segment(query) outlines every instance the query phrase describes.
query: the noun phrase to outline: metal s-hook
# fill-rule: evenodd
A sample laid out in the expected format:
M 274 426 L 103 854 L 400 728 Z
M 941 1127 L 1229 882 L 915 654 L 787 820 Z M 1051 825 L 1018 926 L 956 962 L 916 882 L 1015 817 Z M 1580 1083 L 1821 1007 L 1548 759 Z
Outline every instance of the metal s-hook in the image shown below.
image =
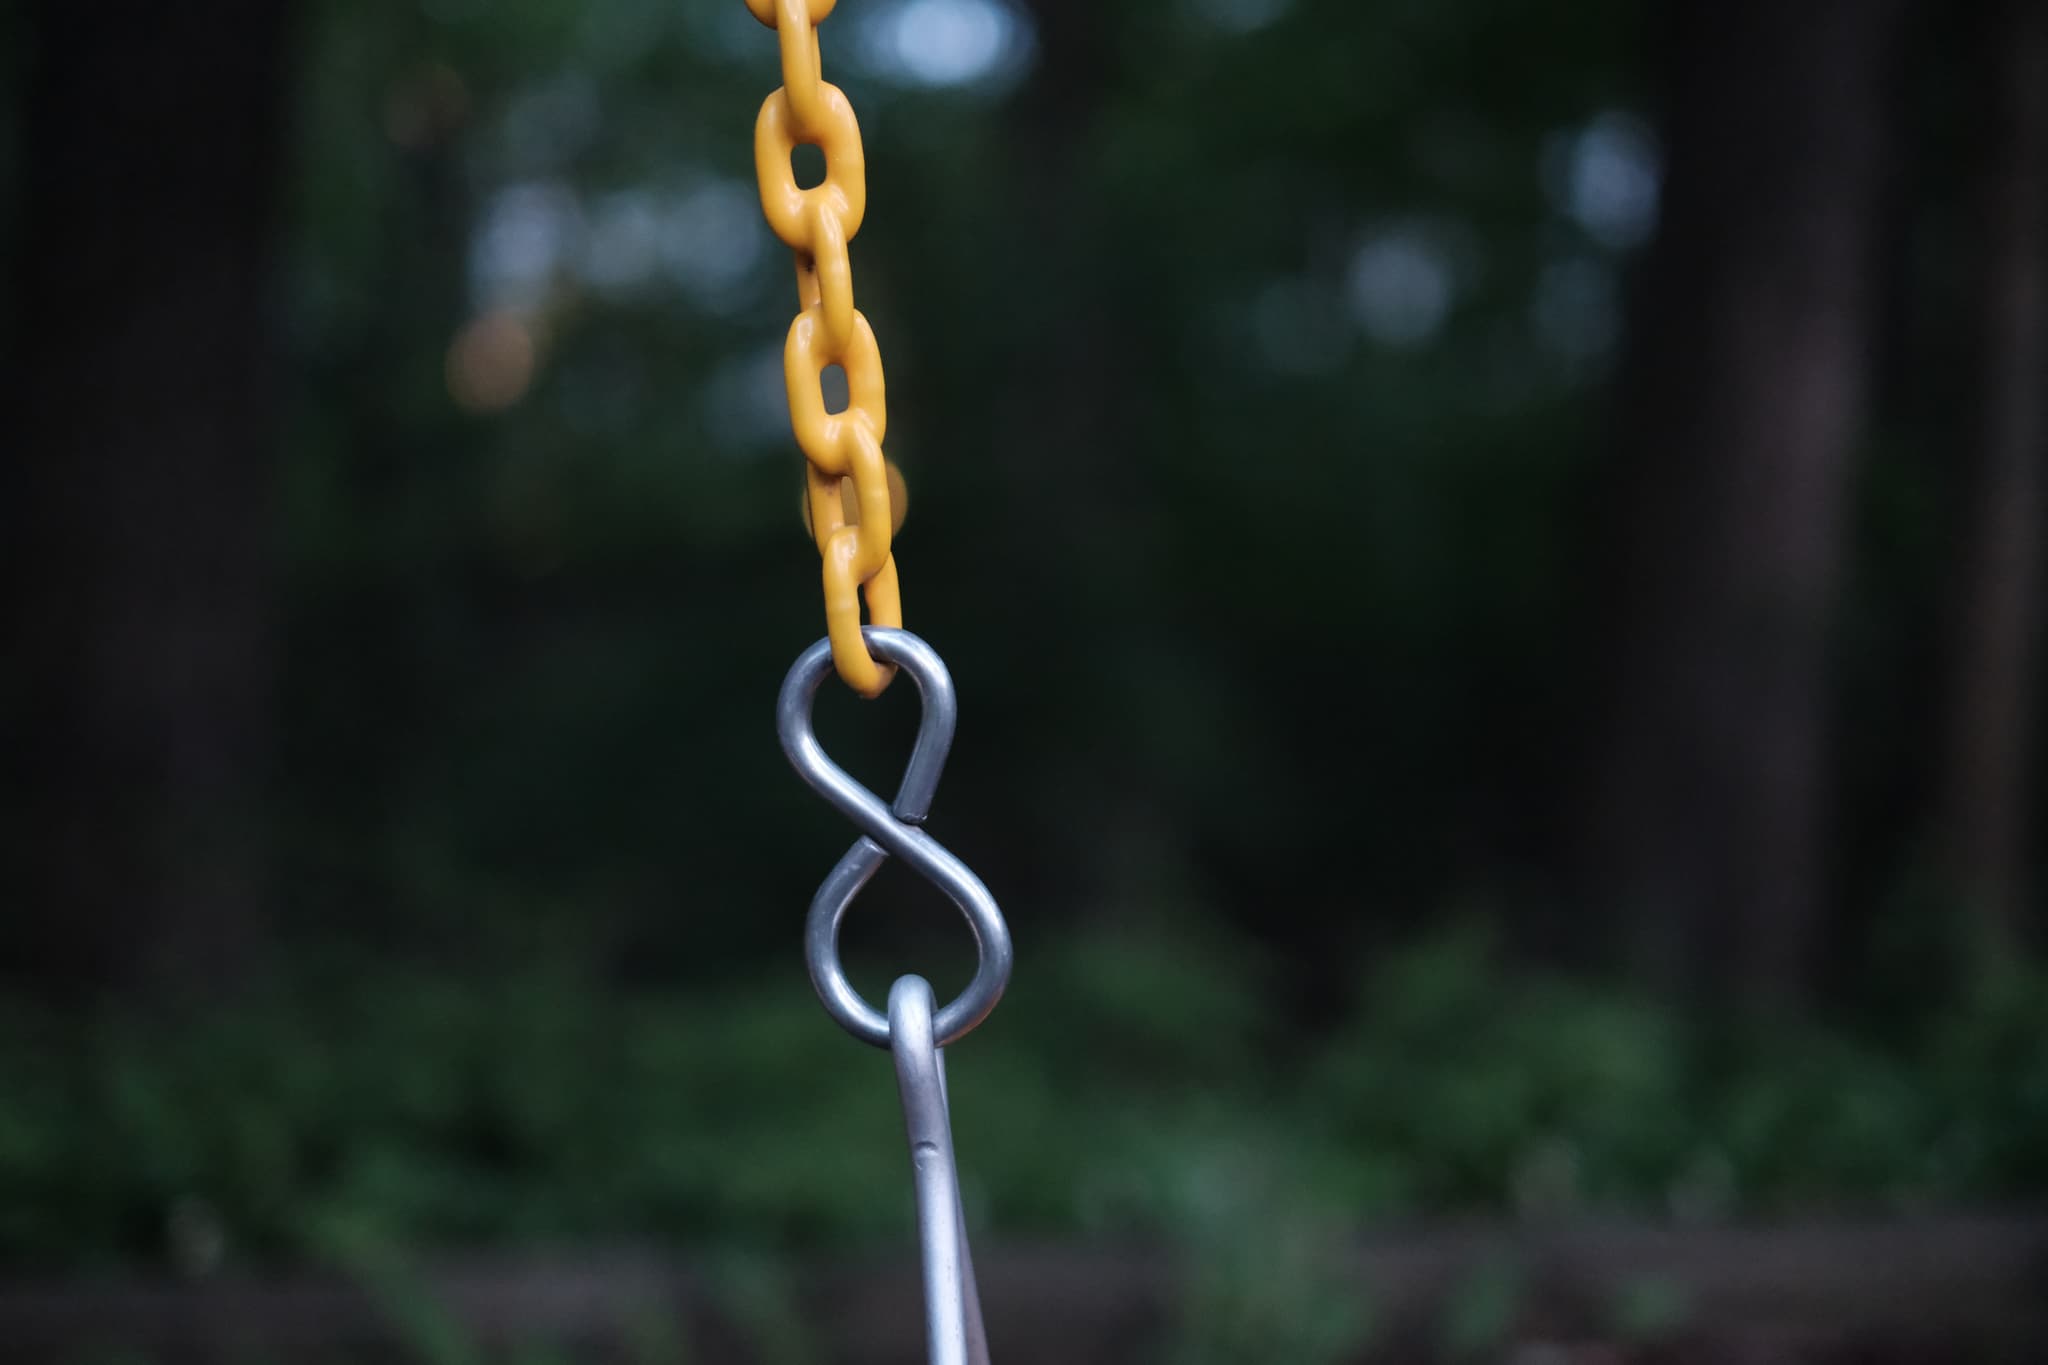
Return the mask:
M 854 1036 L 877 1047 L 890 1047 L 891 1022 L 856 992 L 845 972 L 838 945 L 841 921 L 854 900 L 888 855 L 897 856 L 948 896 L 964 916 L 977 944 L 978 966 L 969 987 L 936 1013 L 932 1024 L 938 1047 L 950 1045 L 975 1027 L 995 1006 L 1007 984 L 1014 958 L 1009 930 L 997 904 L 979 877 L 922 828 L 948 754 L 957 718 L 957 703 L 949 671 L 932 647 L 916 635 L 892 628 L 864 627 L 864 641 L 875 656 L 902 669 L 916 684 L 924 707 L 918 736 L 893 806 L 885 803 L 825 754 L 814 732 L 812 710 L 819 685 L 834 665 L 830 639 L 818 641 L 801 655 L 785 677 L 777 702 L 778 732 L 784 752 L 799 775 L 863 833 L 820 884 L 806 920 L 805 958 L 815 988 L 828 1013 Z
M 815 893 L 806 921 L 805 956 L 814 986 L 828 1013 L 855 1037 L 892 1051 L 912 1160 L 930 1365 L 990 1365 L 985 1329 L 966 1233 L 952 1139 L 943 1048 L 971 1030 L 994 1008 L 1010 977 L 1013 953 L 1008 927 L 987 888 L 964 864 L 922 829 L 952 742 L 958 709 L 950 675 L 935 651 L 917 636 L 892 628 L 865 627 L 863 641 L 872 655 L 911 676 L 923 705 L 919 733 L 894 802 L 889 806 L 825 755 L 814 732 L 812 710 L 821 679 L 835 667 L 831 640 L 821 640 L 800 656 L 785 678 L 777 702 L 778 731 L 785 754 L 800 776 L 863 831 Z M 839 952 L 839 930 L 847 909 L 884 860 L 897 855 L 951 898 L 967 921 L 979 950 L 976 973 L 967 988 L 944 1008 L 935 1010 L 930 985 L 918 975 L 903 975 L 891 987 L 886 1016 L 869 1005 L 849 982 Z
M 927 982 L 914 974 L 897 979 L 890 992 L 888 1024 L 911 1153 L 925 1301 L 929 1365 L 990 1365 L 986 1336 L 965 1226 L 952 1138 L 943 1055 L 934 1039 L 933 996 Z

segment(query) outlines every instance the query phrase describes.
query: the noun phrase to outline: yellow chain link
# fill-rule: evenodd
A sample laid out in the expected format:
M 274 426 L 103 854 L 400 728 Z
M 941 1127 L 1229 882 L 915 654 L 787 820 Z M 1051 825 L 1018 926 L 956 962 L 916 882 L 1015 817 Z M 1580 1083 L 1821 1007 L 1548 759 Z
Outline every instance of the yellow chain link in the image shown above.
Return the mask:
M 848 243 L 860 228 L 866 205 L 865 163 L 857 121 L 842 91 L 822 79 L 817 25 L 829 16 L 837 0 L 744 0 L 755 19 L 777 30 L 784 85 L 765 99 L 756 122 L 754 151 L 763 212 L 774 233 L 795 252 L 799 307 L 785 344 L 785 381 L 794 434 L 807 460 L 806 517 L 822 557 L 827 623 L 836 669 L 847 684 L 870 698 L 885 689 L 896 670 L 874 660 L 861 637 L 861 595 L 874 625 L 901 627 L 901 606 L 891 542 L 895 519 L 889 466 L 881 449 L 886 425 L 883 370 L 874 334 L 854 303 Z M 797 185 L 792 155 L 797 145 L 817 145 L 825 156 L 825 179 L 807 190 Z M 842 412 L 828 413 L 821 385 L 823 371 L 834 364 L 844 369 L 850 402 Z

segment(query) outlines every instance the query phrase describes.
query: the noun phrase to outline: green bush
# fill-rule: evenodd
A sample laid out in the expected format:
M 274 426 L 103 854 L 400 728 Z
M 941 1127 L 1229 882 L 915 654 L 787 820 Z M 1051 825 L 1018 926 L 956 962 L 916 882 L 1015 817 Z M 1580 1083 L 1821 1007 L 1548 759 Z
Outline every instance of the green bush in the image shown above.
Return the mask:
M 1505 971 L 1482 934 L 1457 932 L 1381 958 L 1365 975 L 1351 1017 L 1327 1033 L 1293 1035 L 1238 944 L 1105 940 L 1034 961 L 1031 979 L 958 1054 L 953 1092 L 972 1217 L 1001 1235 L 1145 1238 L 1198 1248 L 1259 1228 L 1283 1259 L 1378 1217 L 1449 1212 L 1610 1212 L 1683 1217 L 2032 1196 L 2048 1188 L 2048 1001 L 2038 978 L 2010 978 L 1884 1043 L 1808 1025 L 1732 1032 L 1594 985 Z M 615 990 L 566 970 L 463 981 L 385 967 L 369 974 L 305 974 L 289 988 L 170 1017 L 113 1007 L 84 1018 L 0 1005 L 0 1258 L 33 1267 L 329 1260 L 343 1247 L 517 1245 L 653 1238 L 760 1251 L 890 1245 L 908 1234 L 906 1160 L 887 1055 L 853 1043 L 825 1020 L 796 974 L 689 996 Z

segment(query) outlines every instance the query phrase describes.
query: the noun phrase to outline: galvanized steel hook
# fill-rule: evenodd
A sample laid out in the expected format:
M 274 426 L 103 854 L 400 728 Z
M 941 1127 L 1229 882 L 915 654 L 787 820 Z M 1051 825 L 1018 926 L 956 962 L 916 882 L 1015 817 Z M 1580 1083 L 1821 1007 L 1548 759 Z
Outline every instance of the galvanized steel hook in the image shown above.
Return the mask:
M 926 1312 L 928 1357 L 931 1365 L 990 1365 L 985 1330 L 966 1232 L 951 1132 L 943 1053 L 934 1041 L 933 995 L 927 982 L 914 974 L 897 979 L 890 991 L 888 1023 L 912 1160 Z
M 946 894 L 960 910 L 976 940 L 979 964 L 969 987 L 935 1014 L 931 1027 L 940 1048 L 970 1032 L 994 1007 L 1007 984 L 1014 956 L 1008 927 L 991 893 L 969 868 L 922 829 L 952 742 L 958 705 L 949 672 L 929 643 L 901 629 L 863 627 L 864 642 L 876 657 L 900 667 L 917 684 L 923 707 L 919 733 L 893 806 L 886 804 L 825 754 L 814 732 L 812 710 L 818 686 L 834 666 L 830 639 L 818 641 L 801 655 L 785 677 L 777 702 L 777 726 L 783 750 L 798 774 L 863 832 L 818 887 L 806 921 L 805 956 L 813 984 L 828 1013 L 854 1036 L 877 1047 L 891 1047 L 891 1021 L 864 999 L 850 984 L 838 951 L 839 928 L 849 906 L 888 855 L 895 855 Z

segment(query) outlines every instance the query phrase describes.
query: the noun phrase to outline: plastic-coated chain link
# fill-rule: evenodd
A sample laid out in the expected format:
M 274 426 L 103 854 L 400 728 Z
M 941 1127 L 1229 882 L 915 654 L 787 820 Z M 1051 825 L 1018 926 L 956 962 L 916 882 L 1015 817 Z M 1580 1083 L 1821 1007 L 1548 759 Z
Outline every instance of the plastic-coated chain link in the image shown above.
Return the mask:
M 806 495 L 808 521 L 822 558 L 827 624 L 836 671 L 847 684 L 865 696 L 876 696 L 889 684 L 895 670 L 873 658 L 861 638 L 861 596 L 872 625 L 901 628 L 900 594 L 891 543 L 896 518 L 882 444 L 886 427 L 884 380 L 879 349 L 867 321 L 855 307 L 848 244 L 858 231 L 866 208 L 865 164 L 858 124 L 844 93 L 822 79 L 817 25 L 831 14 L 836 0 L 745 0 L 754 18 L 777 31 L 784 84 L 764 101 L 756 121 L 754 151 L 763 213 L 774 232 L 795 254 L 800 311 L 788 331 L 785 348 L 785 381 L 795 437 L 807 460 Z M 791 156 L 798 145 L 817 145 L 825 156 L 825 178 L 808 190 L 797 184 Z M 842 412 L 828 413 L 821 386 L 822 373 L 833 364 L 843 367 L 851 401 Z M 841 481 L 850 481 L 857 520 L 849 520 Z

